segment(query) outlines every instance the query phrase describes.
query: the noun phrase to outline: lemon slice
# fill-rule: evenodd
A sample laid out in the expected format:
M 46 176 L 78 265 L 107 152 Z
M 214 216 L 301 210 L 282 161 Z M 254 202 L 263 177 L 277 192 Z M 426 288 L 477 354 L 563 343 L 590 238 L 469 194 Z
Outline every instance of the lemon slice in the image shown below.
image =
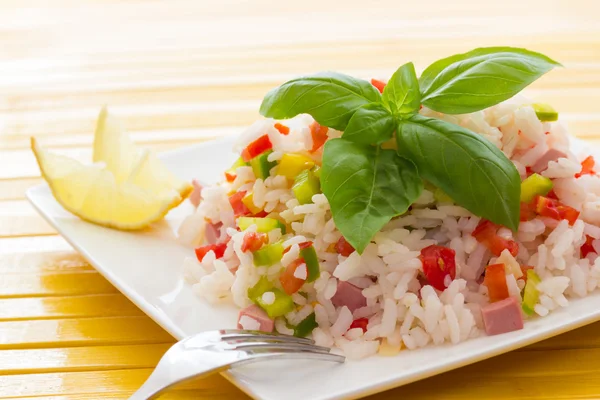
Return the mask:
M 101 225 L 126 230 L 141 229 L 162 218 L 173 208 L 180 204 L 192 191 L 192 186 L 173 175 L 162 162 L 153 153 L 136 148 L 123 131 L 118 120 L 103 109 L 99 118 L 94 141 L 94 165 L 85 165 L 68 157 L 50 153 L 41 148 L 35 139 L 31 138 L 31 145 L 43 176 L 48 183 L 55 198 L 64 208 L 83 219 Z

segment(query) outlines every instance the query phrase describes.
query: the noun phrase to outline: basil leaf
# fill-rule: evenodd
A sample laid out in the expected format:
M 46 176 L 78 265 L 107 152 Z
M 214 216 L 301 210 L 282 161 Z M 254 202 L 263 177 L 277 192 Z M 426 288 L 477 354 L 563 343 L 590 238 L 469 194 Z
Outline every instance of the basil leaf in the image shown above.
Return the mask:
M 421 102 L 421 95 L 419 89 L 419 84 L 413 63 L 412 62 L 403 65 L 394 73 L 384 89 L 382 97 L 385 105 L 395 114 L 404 115 L 418 112 Z
M 360 107 L 354 114 L 348 123 L 342 137 L 355 143 L 368 144 L 379 144 L 391 139 L 396 128 L 396 123 L 394 118 L 390 112 L 380 103 L 373 103 Z
M 455 55 L 435 62 L 424 71 L 419 81 L 422 95 L 422 103 L 433 110 L 450 114 L 457 114 L 468 113 L 481 110 L 499 103 L 512 97 L 544 74 L 560 64 L 542 54 L 519 48 L 505 47 L 478 48 L 467 53 Z
M 475 214 L 516 231 L 519 225 L 520 203 L 520 176 L 512 163 L 505 155 L 486 139 L 462 127 L 441 120 L 415 115 L 399 123 L 396 135 L 399 154 L 413 161 L 416 165 L 422 177 L 441 189 L 457 203 Z
M 348 122 L 356 110 L 362 106 L 367 104 L 381 101 L 381 95 L 377 89 L 367 81 L 354 78 L 343 74 L 331 72 L 326 72 L 311 76 L 303 77 L 289 81 L 267 93 L 260 107 L 261 115 L 278 119 L 287 119 L 302 113 L 310 114 L 319 124 L 339 130 L 344 130 Z
M 324 148 L 321 181 L 323 192 L 329 201 L 335 224 L 348 242 L 361 254 L 374 235 L 393 217 L 405 212 L 422 192 L 423 184 L 413 163 L 400 157 L 392 150 L 385 150 L 378 147 L 357 144 L 341 138 L 327 141 Z

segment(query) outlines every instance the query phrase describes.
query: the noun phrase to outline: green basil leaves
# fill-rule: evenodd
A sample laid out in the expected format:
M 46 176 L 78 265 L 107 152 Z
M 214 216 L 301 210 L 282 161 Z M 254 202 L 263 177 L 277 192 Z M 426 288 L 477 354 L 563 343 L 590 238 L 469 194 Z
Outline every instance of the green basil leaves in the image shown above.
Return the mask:
M 393 217 L 404 213 L 422 192 L 423 184 L 413 163 L 398 156 L 395 151 L 373 146 L 354 143 L 342 138 L 329 140 L 324 147 L 321 181 L 323 192 L 329 201 L 336 227 L 341 231 L 347 241 L 361 254 L 374 235 Z
M 319 124 L 343 131 L 353 114 L 358 108 L 367 104 L 381 102 L 381 96 L 378 90 L 372 86 L 369 82 L 351 77 L 346 75 L 332 72 L 327 72 L 311 76 L 299 78 L 289 81 L 267 93 L 260 107 L 260 113 L 265 116 L 280 119 L 290 118 L 302 113 L 310 114 Z
M 524 49 L 507 47 L 492 47 L 478 49 L 439 60 L 430 65 L 418 80 L 412 63 L 404 64 L 394 73 L 381 94 L 369 82 L 341 74 L 329 72 L 292 80 L 269 92 L 264 99 L 260 109 L 262 115 L 279 119 L 290 118 L 301 113 L 311 114 L 319 124 L 344 131 L 342 138 L 329 140 L 324 146 L 321 185 L 328 200 L 337 227 L 354 248 L 362 252 L 374 235 L 392 218 L 405 212 L 423 191 L 422 178 L 431 182 L 448 194 L 455 202 L 477 215 L 514 230 L 518 228 L 519 218 L 520 177 L 511 161 L 498 149 L 483 137 L 464 128 L 437 119 L 427 118 L 418 114 L 421 105 L 446 114 L 470 113 L 495 105 L 513 96 L 547 72 L 560 64 L 544 55 Z M 396 133 L 397 152 L 382 147 Z
M 453 56 L 439 60 L 428 67 L 423 73 L 419 81 L 422 94 L 422 103 L 433 110 L 449 114 L 458 114 L 474 112 L 492 106 L 510 98 L 549 71 L 560 64 L 544 55 L 523 49 L 507 47 L 478 48 L 470 52 Z

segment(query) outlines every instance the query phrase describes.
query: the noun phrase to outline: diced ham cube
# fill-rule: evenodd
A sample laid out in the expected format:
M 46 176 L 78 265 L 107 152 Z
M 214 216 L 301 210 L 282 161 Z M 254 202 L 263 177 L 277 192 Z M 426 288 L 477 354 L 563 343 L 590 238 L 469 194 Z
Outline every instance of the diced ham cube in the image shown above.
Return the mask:
M 220 239 L 222 223 L 220 222 L 215 224 L 207 223 L 205 229 L 205 239 L 204 239 L 207 244 L 215 244 Z
M 332 303 L 337 307 L 346 306 L 352 312 L 367 305 L 367 301 L 362 293 L 362 289 L 345 281 L 339 281 L 337 287 L 336 293 L 331 299 Z
M 274 321 L 268 317 L 265 311 L 255 304 L 240 310 L 238 318 L 238 323 L 237 325 L 238 329 L 259 330 L 265 332 L 272 332 L 274 328 Z
M 559 150 L 554 149 L 550 148 L 540 159 L 539 158 L 531 168 L 532 171 L 536 173 L 540 173 L 547 169 L 549 161 L 556 161 L 560 158 L 566 158 L 567 154 Z
M 481 309 L 485 330 L 488 335 L 493 335 L 500 334 L 522 329 L 524 325 L 522 313 L 519 301 L 514 297 L 508 297 L 506 299 L 492 303 Z
M 190 196 L 190 200 L 194 207 L 198 207 L 201 201 L 202 197 L 201 196 L 202 186 L 198 181 L 194 179 L 192 182 L 193 190 Z

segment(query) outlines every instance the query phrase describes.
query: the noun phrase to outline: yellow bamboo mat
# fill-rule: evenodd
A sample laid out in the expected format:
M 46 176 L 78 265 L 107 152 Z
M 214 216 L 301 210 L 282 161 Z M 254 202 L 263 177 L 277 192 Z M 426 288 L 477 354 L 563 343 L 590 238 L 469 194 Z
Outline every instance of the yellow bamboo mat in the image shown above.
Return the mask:
M 555 106 L 576 136 L 600 143 L 600 7 L 594 0 L 458 1 L 433 0 L 418 3 L 393 0 L 370 2 L 350 0 L 342 2 L 307 0 L 301 2 L 224 0 L 215 2 L 189 0 L 153 1 L 131 0 L 5 0 L 0 3 L 0 398 L 71 399 L 124 399 L 141 384 L 173 339 L 141 312 L 74 252 L 24 199 L 25 189 L 42 182 L 29 145 L 29 135 L 37 135 L 42 145 L 82 160 L 90 160 L 93 124 L 101 105 L 108 104 L 124 118 L 135 141 L 160 151 L 238 132 L 257 117 L 258 104 L 267 90 L 293 76 L 329 69 L 367 77 L 386 77 L 404 62 L 413 61 L 419 71 L 436 59 L 479 46 L 503 45 L 522 46 L 547 54 L 566 65 L 535 82 L 528 94 Z M 544 399 L 600 398 L 600 324 L 595 324 L 527 348 L 395 390 L 376 395 L 374 399 L 484 398 L 501 399 L 533 398 Z M 181 387 L 163 397 L 174 399 L 226 399 L 246 397 L 224 379 L 217 376 Z

